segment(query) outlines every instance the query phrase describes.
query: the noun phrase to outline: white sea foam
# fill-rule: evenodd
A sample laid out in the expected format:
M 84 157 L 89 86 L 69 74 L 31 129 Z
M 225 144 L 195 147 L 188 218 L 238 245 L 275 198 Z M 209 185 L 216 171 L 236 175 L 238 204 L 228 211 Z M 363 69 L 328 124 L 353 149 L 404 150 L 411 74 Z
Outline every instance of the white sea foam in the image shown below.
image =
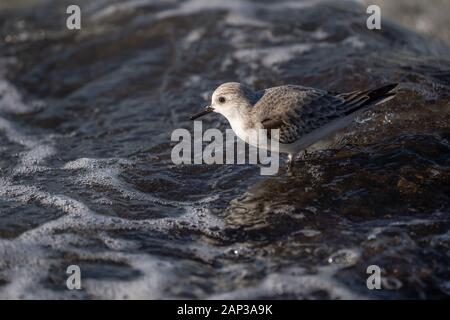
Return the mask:
M 39 140 L 36 137 L 25 134 L 15 125 L 11 122 L 5 119 L 0 117 L 0 129 L 11 142 L 16 143 L 25 147 L 26 151 L 21 152 L 20 155 L 18 164 L 14 170 L 17 173 L 24 173 L 44 170 L 46 169 L 40 165 L 45 161 L 46 158 L 50 157 L 56 153 L 56 151 L 52 144 L 48 142 Z
M 331 255 L 328 259 L 328 262 L 331 264 L 343 267 L 349 267 L 354 265 L 360 260 L 361 256 L 361 252 L 360 250 L 355 248 L 350 248 L 352 249 L 343 249 L 339 250 Z
M 0 129 L 9 141 L 22 146 L 27 150 L 20 153 L 18 163 L 14 171 L 17 173 L 25 173 L 46 170 L 42 165 L 45 160 L 55 154 L 56 151 L 51 142 L 44 138 L 41 138 L 35 134 L 27 134 L 25 129 L 0 116 Z M 7 81 L 0 79 L 0 113 L 20 114 L 32 112 L 41 107 L 40 103 L 28 104 L 24 103 L 21 95 L 15 87 Z
M 361 49 L 365 47 L 366 45 L 366 44 L 360 37 L 356 36 L 351 36 L 343 40 L 343 44 L 345 45 L 349 45 L 356 49 Z
M 313 275 L 309 274 L 305 274 L 304 270 L 300 268 L 291 268 L 278 273 L 271 273 L 257 285 L 239 289 L 224 293 L 210 296 L 209 299 L 259 299 L 267 297 L 279 296 L 296 297 L 310 297 L 315 292 L 320 291 L 324 291 L 328 293 L 331 299 L 364 299 L 364 297 L 355 294 L 333 278 L 334 272 L 332 269 L 322 268 L 318 274 Z
M 229 25 L 248 25 L 258 27 L 264 27 L 268 25 L 267 21 L 257 18 L 256 11 L 261 9 L 272 10 L 287 10 L 285 9 L 296 10 L 306 8 L 314 5 L 321 1 L 317 1 L 319 0 L 303 1 L 269 2 L 256 2 L 248 3 L 244 1 L 221 1 L 199 0 L 183 1 L 178 7 L 160 12 L 156 15 L 157 19 L 161 19 L 178 16 L 189 15 L 210 10 L 227 10 L 227 15 L 224 21 Z
M 167 292 L 175 280 L 173 274 L 175 267 L 173 263 L 154 258 L 146 255 L 124 255 L 131 267 L 142 272 L 142 275 L 134 279 L 130 279 L 126 281 L 116 281 L 96 279 L 91 279 L 85 283 L 85 290 L 95 297 L 100 297 L 103 299 L 154 299 L 169 298 Z
M 139 244 L 132 240 L 113 237 L 108 232 L 117 231 L 123 232 L 127 230 L 153 235 L 156 231 L 170 234 L 172 230 L 182 228 L 186 229 L 205 230 L 223 228 L 223 222 L 206 209 L 186 208 L 186 213 L 180 217 L 141 220 L 130 220 L 116 217 L 100 215 L 81 202 L 62 194 L 53 194 L 34 186 L 17 185 L 7 178 L 0 178 L 0 197 L 24 204 L 34 203 L 41 206 L 55 208 L 65 214 L 23 233 L 13 240 L 0 240 L 0 276 L 8 282 L 0 288 L 0 298 L 27 298 L 32 299 L 81 298 L 87 295 L 92 297 L 116 299 L 132 298 L 137 299 L 152 298 L 157 299 L 170 297 L 169 288 L 177 278 L 173 275 L 174 265 L 159 258 L 146 254 L 134 254 L 130 252 L 139 249 Z M 62 260 L 52 258 L 57 252 L 65 252 L 82 260 L 119 264 L 125 268 L 138 272 L 134 278 L 123 281 L 111 279 L 83 279 L 83 292 L 73 292 L 66 290 L 60 292 L 49 289 L 44 284 L 51 275 L 52 265 Z M 208 260 L 221 253 L 221 249 L 206 245 L 186 242 L 173 247 L 174 251 L 183 247 Z M 65 165 L 70 168 L 97 168 L 99 163 L 90 159 L 79 159 Z M 107 249 L 89 250 L 90 245 L 98 246 L 98 241 L 103 242 Z M 59 273 L 65 274 L 65 270 L 57 269 Z M 112 158 L 105 161 L 113 162 Z M 65 283 L 60 284 L 64 289 Z
M 92 170 L 104 167 L 108 165 L 131 165 L 134 163 L 128 159 L 120 158 L 104 158 L 100 159 L 90 158 L 80 158 L 70 161 L 63 165 L 63 169 L 72 170 L 87 169 Z
M 312 34 L 311 35 L 313 39 L 319 40 L 323 40 L 329 36 L 330 34 L 322 29 L 317 29 L 316 31 L 312 32 Z
M 17 59 L 13 58 L 8 58 L 0 57 L 0 113 L 18 114 L 22 114 L 37 111 L 35 110 L 40 109 L 44 106 L 42 101 L 34 100 L 28 103 L 25 103 L 21 94 L 17 88 L 12 84 L 8 81 L 2 78 L 3 77 L 8 66 L 17 64 Z
M 4 286 L 0 287 L 0 299 L 29 299 L 33 298 L 52 299 L 57 299 L 59 295 L 57 292 L 53 292 L 38 284 L 48 275 L 47 271 L 50 267 L 50 260 L 46 259 L 46 250 L 38 246 L 31 244 L 23 244 L 16 241 L 0 240 L 0 255 L 2 258 L 0 261 L 0 273 L 7 282 Z
M 175 279 L 172 275 L 174 267 L 172 263 L 148 255 L 109 251 L 99 251 L 91 252 L 87 250 L 77 249 L 73 244 L 81 244 L 80 240 L 75 236 L 63 234 L 59 237 L 54 238 L 52 248 L 66 252 L 84 261 L 102 261 L 121 265 L 125 268 L 137 271 L 136 277 L 125 282 L 108 278 L 104 280 L 100 279 L 83 279 L 84 269 L 81 269 L 83 290 L 78 292 L 67 290 L 54 291 L 44 285 L 48 278 L 55 275 L 50 272 L 56 272 L 64 276 L 66 266 L 62 264 L 62 269 L 52 269 L 52 265 L 57 262 L 52 257 L 56 252 L 42 246 L 42 243 L 25 243 L 18 241 L 0 240 L 0 255 L 2 259 L 0 263 L 1 276 L 8 282 L 0 288 L 0 299 L 57 299 L 90 297 L 106 299 L 160 299 L 167 296 L 166 291 Z M 60 283 L 56 283 L 61 289 L 65 289 L 65 277 L 63 276 Z
M 0 80 L 0 111 L 11 113 L 22 113 L 29 112 L 31 108 L 23 102 L 22 97 L 15 87 L 6 81 Z
M 184 46 L 188 48 L 192 46 L 192 44 L 201 40 L 205 33 L 205 28 L 197 28 L 190 31 L 184 40 Z
M 302 229 L 295 233 L 299 233 L 307 237 L 314 237 L 321 234 L 321 232 L 317 230 L 311 229 Z
M 90 187 L 97 185 L 106 187 L 114 190 L 120 194 L 126 199 L 140 200 L 163 205 L 167 205 L 179 207 L 187 207 L 196 204 L 204 204 L 214 201 L 217 197 L 204 197 L 206 198 L 194 202 L 169 200 L 157 197 L 150 194 L 139 191 L 129 185 L 119 177 L 121 172 L 118 166 L 120 164 L 125 165 L 125 164 L 129 165 L 133 163 L 125 159 L 118 159 L 116 164 L 111 164 L 115 159 L 95 159 L 81 158 L 67 163 L 62 167 L 69 170 L 86 169 L 84 173 L 81 173 L 74 179 L 85 186 Z
M 92 13 L 90 19 L 95 22 L 121 14 L 127 13 L 131 13 L 142 8 L 152 5 L 156 5 L 161 4 L 161 1 L 155 0 L 129 0 L 129 1 L 110 4 L 106 3 L 99 2 L 99 3 L 94 2 L 92 6 L 88 6 L 87 11 Z M 175 4 L 177 0 L 165 0 L 163 4 Z
M 275 66 L 280 63 L 289 61 L 295 56 L 304 54 L 312 49 L 312 45 L 308 44 L 294 44 L 292 45 L 288 45 L 278 46 L 266 48 L 258 48 L 240 49 L 234 52 L 233 57 L 242 62 L 248 64 L 253 68 L 256 69 L 260 67 L 259 63 L 268 68 Z

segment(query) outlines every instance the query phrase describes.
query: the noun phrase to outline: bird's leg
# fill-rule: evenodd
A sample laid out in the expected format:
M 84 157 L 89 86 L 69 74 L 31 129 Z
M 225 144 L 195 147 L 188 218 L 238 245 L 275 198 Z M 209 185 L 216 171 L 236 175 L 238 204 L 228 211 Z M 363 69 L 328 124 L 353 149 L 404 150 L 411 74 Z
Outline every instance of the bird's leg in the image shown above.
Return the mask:
M 307 149 L 304 149 L 302 158 L 305 162 L 306 160 L 308 153 Z
M 305 162 L 307 157 L 308 153 L 307 149 L 302 149 L 304 150 L 299 151 L 297 155 L 298 157 L 301 161 L 301 162 Z
M 289 153 L 288 156 L 288 160 L 287 162 L 288 166 L 288 170 L 291 170 L 292 169 L 294 164 L 293 155 Z

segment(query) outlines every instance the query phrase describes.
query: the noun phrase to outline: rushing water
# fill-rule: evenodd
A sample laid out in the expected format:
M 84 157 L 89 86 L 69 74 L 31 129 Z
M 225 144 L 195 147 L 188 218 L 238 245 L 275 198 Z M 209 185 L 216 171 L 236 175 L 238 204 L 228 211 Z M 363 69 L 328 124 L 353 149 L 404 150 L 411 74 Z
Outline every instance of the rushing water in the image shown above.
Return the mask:
M 37 1 L 33 7 L 25 1 L 0 4 L 0 298 L 255 298 L 442 298 L 450 295 L 450 49 L 438 41 L 417 34 L 384 19 L 381 32 L 367 30 L 365 7 L 350 2 L 270 1 L 116 1 L 79 1 L 82 9 L 82 31 L 70 31 L 65 28 L 65 8 L 74 1 Z M 351 91 L 399 81 L 400 87 L 397 98 L 365 114 L 346 130 L 342 143 L 334 149 L 308 155 L 298 162 L 290 175 L 283 167 L 277 176 L 260 176 L 257 165 L 173 165 L 170 156 L 173 145 L 169 136 L 175 128 L 193 129 L 188 116 L 200 108 L 213 88 L 225 81 L 241 81 L 257 89 L 283 84 L 302 84 L 337 91 Z M 66 268 L 73 263 L 81 267 L 83 291 L 66 289 Z M 382 270 L 382 290 L 367 290 L 367 266 L 378 265 Z M 228 129 L 227 121 L 216 114 L 203 119 L 203 128 Z

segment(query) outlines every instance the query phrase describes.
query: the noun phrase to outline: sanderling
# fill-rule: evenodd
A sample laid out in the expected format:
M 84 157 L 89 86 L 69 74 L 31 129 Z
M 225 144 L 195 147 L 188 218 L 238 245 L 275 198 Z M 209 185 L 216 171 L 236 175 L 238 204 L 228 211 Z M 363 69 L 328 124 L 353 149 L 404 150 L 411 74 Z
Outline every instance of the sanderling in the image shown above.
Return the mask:
M 239 138 L 252 145 L 258 147 L 258 141 L 251 138 L 249 133 L 259 129 L 266 129 L 268 133 L 272 129 L 278 129 L 279 152 L 288 154 L 289 164 L 303 150 L 316 150 L 326 148 L 330 140 L 351 123 L 357 115 L 371 107 L 392 99 L 396 93 L 392 91 L 398 84 L 389 84 L 373 90 L 355 91 L 348 93 L 332 93 L 324 90 L 294 85 L 287 85 L 255 91 L 240 83 L 232 82 L 220 85 L 213 93 L 210 106 L 206 107 L 203 111 L 192 116 L 191 121 L 211 112 L 217 112 L 226 117 L 235 133 Z

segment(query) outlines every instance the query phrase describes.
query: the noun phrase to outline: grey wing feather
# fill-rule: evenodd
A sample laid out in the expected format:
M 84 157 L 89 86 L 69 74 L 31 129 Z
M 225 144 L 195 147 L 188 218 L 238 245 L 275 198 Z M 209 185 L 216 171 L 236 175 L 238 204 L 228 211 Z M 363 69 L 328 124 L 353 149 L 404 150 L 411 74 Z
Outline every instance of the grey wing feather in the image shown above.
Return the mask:
M 263 129 L 279 129 L 279 142 L 285 144 L 293 143 L 301 137 L 323 126 L 332 121 L 350 114 L 366 107 L 377 103 L 396 94 L 390 91 L 397 86 L 395 84 L 390 84 L 374 90 L 361 91 L 357 91 L 335 95 L 322 90 L 306 87 L 289 85 L 267 89 L 254 106 L 254 115 L 261 121 Z
M 265 94 L 261 98 L 254 106 L 255 114 L 261 121 L 263 128 L 268 130 L 273 129 L 279 129 L 279 142 L 285 144 L 294 142 L 302 136 L 324 125 L 337 117 L 336 108 L 345 102 L 344 98 L 337 97 L 329 94 L 325 91 L 316 89 L 297 86 L 284 86 L 266 90 Z

